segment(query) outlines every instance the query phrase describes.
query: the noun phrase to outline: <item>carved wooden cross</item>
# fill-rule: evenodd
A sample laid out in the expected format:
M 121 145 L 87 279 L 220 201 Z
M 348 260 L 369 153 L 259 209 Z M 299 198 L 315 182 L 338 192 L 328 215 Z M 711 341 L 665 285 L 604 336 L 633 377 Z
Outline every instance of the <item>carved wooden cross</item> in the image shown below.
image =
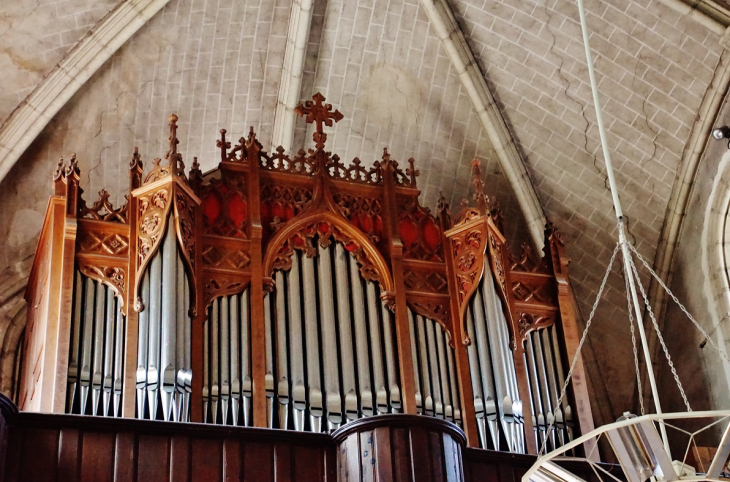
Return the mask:
M 332 105 L 323 103 L 326 99 L 321 93 L 317 92 L 312 98 L 314 102 L 307 100 L 304 104 L 300 104 L 295 108 L 295 112 L 302 117 L 306 116 L 306 123 L 316 123 L 316 131 L 314 138 L 318 149 L 322 149 L 326 140 L 326 136 L 323 131 L 323 125 L 330 127 L 334 124 L 332 121 L 339 122 L 344 116 L 337 110 L 332 111 Z

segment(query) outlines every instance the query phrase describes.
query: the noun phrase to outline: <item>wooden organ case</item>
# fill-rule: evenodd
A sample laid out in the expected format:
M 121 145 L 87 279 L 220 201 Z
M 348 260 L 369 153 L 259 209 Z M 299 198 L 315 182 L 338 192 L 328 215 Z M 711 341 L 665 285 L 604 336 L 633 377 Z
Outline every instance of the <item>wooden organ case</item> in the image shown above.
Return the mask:
M 123 208 L 113 207 L 105 190 L 90 207 L 82 198 L 76 161 L 59 165 L 26 297 L 29 304 L 19 404 L 20 410 L 284 429 L 309 432 L 356 431 L 368 417 L 397 414 L 438 418 L 450 422 L 448 433 L 465 433 L 466 446 L 534 455 L 544 441 L 549 449 L 593 428 L 584 372 L 579 360 L 562 406 L 556 404 L 579 341 L 562 240 L 553 226 L 546 230 L 546 256 L 540 260 L 526 245 L 519 256 L 511 256 L 502 231 L 501 213 L 484 194 L 478 162 L 473 162 L 476 207 L 464 204 L 454 216 L 442 199 L 435 216 L 419 204 L 414 159 L 403 169 L 387 152 L 368 169 L 356 158 L 349 166 L 325 149 L 325 128 L 343 117 L 318 94 L 295 110 L 314 126 L 314 148 L 288 155 L 280 148 L 271 154 L 264 151 L 253 130 L 233 147 L 221 129 L 219 169 L 203 175 L 195 158 L 187 175 L 178 148 L 176 116 L 170 116 L 169 149 L 163 160 L 155 159 L 147 176 L 136 148 L 130 166 L 130 190 Z

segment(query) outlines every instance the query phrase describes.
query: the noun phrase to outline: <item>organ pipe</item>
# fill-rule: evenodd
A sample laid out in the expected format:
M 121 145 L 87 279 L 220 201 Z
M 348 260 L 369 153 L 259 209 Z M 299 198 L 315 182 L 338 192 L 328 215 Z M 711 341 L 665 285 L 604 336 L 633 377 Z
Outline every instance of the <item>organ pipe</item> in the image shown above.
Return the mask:
M 249 290 L 245 289 L 242 293 L 223 296 L 212 300 L 203 329 L 204 338 L 203 357 L 203 386 L 204 422 L 227 425 L 250 425 L 250 406 L 251 390 L 250 361 Z
M 121 312 L 119 300 L 113 290 L 107 285 L 86 276 L 77 270 L 74 277 L 74 313 L 72 320 L 68 374 L 68 388 L 65 408 L 68 413 L 118 417 L 120 413 L 122 382 L 123 353 L 122 349 L 125 318 Z
M 280 407 L 293 404 L 292 416 L 280 412 L 278 428 L 287 428 L 293 418 L 295 430 L 322 431 L 322 417 L 326 417 L 328 429 L 332 430 L 347 422 L 378 413 L 396 412 L 400 406 L 398 375 L 395 370 L 394 341 L 392 337 L 392 315 L 379 298 L 379 289 L 376 283 L 362 279 L 357 260 L 338 242 L 324 246 L 318 242 L 315 257 L 296 251 L 292 256 L 292 267 L 286 271 L 279 270 L 274 273 L 276 308 L 267 331 L 276 342 L 271 358 L 267 352 L 267 364 L 275 368 L 278 387 L 274 395 Z M 303 303 L 304 320 L 301 309 Z
M 165 234 L 142 279 L 140 296 L 143 307 L 138 316 L 138 342 L 136 383 L 138 418 L 186 421 L 189 417 L 189 395 L 192 377 L 190 362 L 191 358 L 191 321 L 189 312 L 191 291 L 176 233 L 174 221 L 171 216 L 167 223 Z
M 428 393 L 425 387 L 430 386 L 433 390 L 431 394 L 433 398 L 434 415 L 457 423 L 461 422 L 460 410 L 454 408 L 454 403 L 457 407 L 460 399 L 458 392 L 458 382 L 455 376 L 455 369 L 453 353 L 454 349 L 448 345 L 448 334 L 438 322 L 421 315 L 415 315 L 410 308 L 408 313 L 411 326 L 411 344 L 413 348 L 415 384 L 417 393 Z M 415 346 L 420 348 L 416 351 Z

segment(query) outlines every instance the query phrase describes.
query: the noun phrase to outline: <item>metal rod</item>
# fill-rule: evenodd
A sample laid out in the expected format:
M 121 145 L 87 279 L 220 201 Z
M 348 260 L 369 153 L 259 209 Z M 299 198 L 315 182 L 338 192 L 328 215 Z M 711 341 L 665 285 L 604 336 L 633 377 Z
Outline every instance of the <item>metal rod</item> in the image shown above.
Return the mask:
M 619 222 L 619 236 L 624 264 L 624 274 L 628 276 L 631 296 L 633 302 L 642 343 L 648 378 L 651 388 L 656 414 L 662 413 L 651 357 L 644 328 L 643 319 L 629 260 L 630 255 L 624 230 L 623 219 L 623 214 L 613 169 L 605 131 L 595 75 L 583 0 L 577 0 L 586 58 L 596 117 L 607 174 L 616 216 Z M 671 460 L 671 453 L 665 427 L 660 423 L 660 429 L 664 445 Z

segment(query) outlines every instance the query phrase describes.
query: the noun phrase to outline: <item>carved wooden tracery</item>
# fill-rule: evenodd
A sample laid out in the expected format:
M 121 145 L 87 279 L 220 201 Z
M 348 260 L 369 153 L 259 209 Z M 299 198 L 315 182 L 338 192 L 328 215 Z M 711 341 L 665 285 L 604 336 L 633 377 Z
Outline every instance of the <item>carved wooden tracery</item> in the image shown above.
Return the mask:
M 570 292 L 562 243 L 553 229 L 548 236 L 551 255 L 540 261 L 526 248 L 519 257 L 511 258 L 500 228 L 501 214 L 484 194 L 479 179 L 475 207 L 466 206 L 452 218 L 443 200 L 436 216 L 418 203 L 417 170 L 412 158 L 404 169 L 386 152 L 368 168 L 357 157 L 349 165 L 325 150 L 327 136 L 322 129 L 343 118 L 319 93 L 295 110 L 315 125 L 314 148 L 287 154 L 280 148 L 273 153 L 264 152 L 252 129 L 233 146 L 221 130 L 219 169 L 203 176 L 195 159 L 187 176 L 178 150 L 176 116 L 170 116 L 170 146 L 164 162 L 156 158 L 144 180 L 141 157 L 135 149 L 131 162 L 128 202 L 120 208 L 113 207 L 105 190 L 90 207 L 82 200 L 75 158 L 68 167 L 61 165 L 54 176 L 56 198 L 77 230 L 66 235 L 73 247 L 63 253 L 84 275 L 111 286 L 127 316 L 125 394 L 123 414 L 134 417 L 134 381 L 137 313 L 128 307 L 145 308 L 138 303 L 141 278 L 160 246 L 168 224 L 172 222 L 192 291 L 193 345 L 193 371 L 202 369 L 202 328 L 208 306 L 215 298 L 250 290 L 252 347 L 253 399 L 254 424 L 264 425 L 266 406 L 264 386 L 263 298 L 273 287 L 273 271 L 290 269 L 295 250 L 314 257 L 317 244 L 341 243 L 356 259 L 363 278 L 380 283 L 382 302 L 394 312 L 399 357 L 416 356 L 410 353 L 408 310 L 437 322 L 445 329 L 457 360 L 459 384 L 464 400 L 470 400 L 464 342 L 468 342 L 463 325 L 464 312 L 488 265 L 498 284 L 516 350 L 529 331 L 565 321 L 562 302 Z M 411 359 L 398 361 L 403 388 L 403 411 L 416 413 Z M 473 410 L 464 405 L 465 428 L 471 444 L 477 443 Z M 202 420 L 200 398 L 192 397 L 191 420 Z M 69 316 L 72 300 L 66 296 L 61 314 Z M 201 377 L 193 378 L 193 393 L 202 391 Z

